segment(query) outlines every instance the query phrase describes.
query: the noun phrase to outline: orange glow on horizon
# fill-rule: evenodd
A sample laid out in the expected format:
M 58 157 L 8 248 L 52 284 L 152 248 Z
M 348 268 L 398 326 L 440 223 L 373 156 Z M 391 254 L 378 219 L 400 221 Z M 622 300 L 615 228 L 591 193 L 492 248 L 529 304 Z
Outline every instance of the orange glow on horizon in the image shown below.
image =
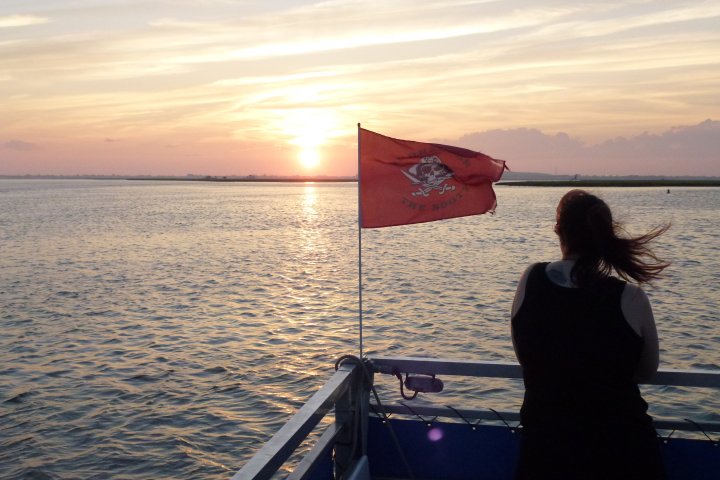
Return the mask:
M 310 147 L 311 148 L 303 148 L 300 152 L 298 157 L 301 164 L 305 169 L 313 169 L 319 166 L 320 162 L 320 156 L 318 150 Z
M 80 10 L 72 0 L 15 3 L 0 13 L 0 88 L 3 98 L 3 130 L 0 142 L 0 175 L 49 174 L 187 175 L 356 175 L 357 167 L 356 124 L 394 138 L 458 145 L 508 160 L 514 171 L 593 175 L 720 175 L 717 159 L 720 31 L 710 19 L 720 16 L 720 3 L 695 0 L 684 2 L 634 1 L 632 9 L 619 2 L 580 7 L 570 0 L 562 0 L 550 6 L 526 2 L 528 9 L 504 2 L 377 2 L 372 9 L 360 8 L 353 2 L 250 2 L 243 10 L 224 0 L 184 2 L 182 10 L 165 1 L 146 11 L 128 9 L 122 0 L 106 0 L 96 8 Z

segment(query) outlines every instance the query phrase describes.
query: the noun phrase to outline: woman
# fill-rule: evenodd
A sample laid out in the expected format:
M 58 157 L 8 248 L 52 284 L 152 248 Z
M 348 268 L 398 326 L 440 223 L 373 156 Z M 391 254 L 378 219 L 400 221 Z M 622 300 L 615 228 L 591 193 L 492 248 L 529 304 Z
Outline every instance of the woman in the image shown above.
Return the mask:
M 515 352 L 522 367 L 526 391 L 521 411 L 522 433 L 517 479 L 653 479 L 664 478 L 657 437 L 636 382 L 652 377 L 658 368 L 658 338 L 651 308 L 647 297 L 640 287 L 611 276 L 613 271 L 622 278 L 642 284 L 656 278 L 668 264 L 660 261 L 649 249 L 648 243 L 668 229 L 667 225 L 637 237 L 622 237 L 606 202 L 582 190 L 572 190 L 561 199 L 557 208 L 555 231 L 559 238 L 562 260 L 531 265 L 521 277 L 513 305 L 511 328 Z

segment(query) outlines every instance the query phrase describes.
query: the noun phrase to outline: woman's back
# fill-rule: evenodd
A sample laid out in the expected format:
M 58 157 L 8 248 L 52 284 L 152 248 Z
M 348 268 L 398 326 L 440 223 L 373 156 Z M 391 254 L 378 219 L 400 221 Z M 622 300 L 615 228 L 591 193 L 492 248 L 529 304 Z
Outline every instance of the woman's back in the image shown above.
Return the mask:
M 621 301 L 625 283 L 612 277 L 581 288 L 570 288 L 557 285 L 547 277 L 545 262 L 530 268 L 521 306 L 512 319 L 514 343 L 522 367 L 526 390 L 521 415 L 523 441 L 518 469 L 518 479 L 652 479 L 665 478 L 651 418 L 646 414 L 647 405 L 641 396 L 634 376 L 643 351 L 643 340 L 627 322 L 622 313 Z
M 555 231 L 558 236 L 563 260 L 549 264 L 535 264 L 521 277 L 513 304 L 512 335 L 517 356 L 522 366 L 526 392 L 521 412 L 522 434 L 517 479 L 665 479 L 656 433 L 637 385 L 637 378 L 652 376 L 658 367 L 658 340 L 650 304 L 641 289 L 614 278 L 612 273 L 641 284 L 656 278 L 668 264 L 659 260 L 649 248 L 649 243 L 669 227 L 661 227 L 636 237 L 617 235 L 624 230 L 614 221 L 607 203 L 583 190 L 572 190 L 562 197 L 557 207 Z
M 627 322 L 622 314 L 621 299 L 625 283 L 613 278 L 608 278 L 591 287 L 569 288 L 557 285 L 550 280 L 545 271 L 547 264 L 542 263 L 534 266 L 528 276 L 523 303 L 512 320 L 516 351 L 523 368 L 526 391 L 526 398 L 522 412 L 524 425 L 529 426 L 539 422 L 556 421 L 556 415 L 575 417 L 584 421 L 607 419 L 602 421 L 617 420 L 621 417 L 650 420 L 645 415 L 647 406 L 640 396 L 634 376 L 643 348 L 643 341 Z

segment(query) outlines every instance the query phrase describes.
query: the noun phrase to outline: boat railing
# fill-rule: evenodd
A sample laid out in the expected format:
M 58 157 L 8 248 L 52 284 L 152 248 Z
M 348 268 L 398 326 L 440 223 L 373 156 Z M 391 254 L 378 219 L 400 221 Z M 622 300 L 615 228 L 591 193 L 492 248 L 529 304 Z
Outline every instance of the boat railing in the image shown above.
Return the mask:
M 315 393 L 271 439 L 261 447 L 247 463 L 233 476 L 231 480 L 255 480 L 270 479 L 280 468 L 329 412 L 345 398 L 345 403 L 352 402 L 353 385 L 358 383 L 357 379 L 359 368 L 357 364 L 342 364 L 322 388 Z M 337 421 L 328 426 L 311 450 L 301 461 L 289 478 L 297 480 L 304 479 L 314 467 L 317 459 L 333 448 L 335 442 L 348 427 Z
M 473 361 L 411 357 L 372 357 L 371 361 L 375 372 L 394 375 L 398 372 L 413 374 L 515 379 L 522 379 L 522 369 L 519 364 L 512 362 Z M 460 418 L 479 420 L 496 420 L 512 422 L 519 422 L 519 412 L 509 411 L 489 409 L 459 409 L 426 405 L 413 405 L 411 409 L 407 404 L 388 404 L 384 403 L 382 407 L 385 413 L 419 416 Z M 642 382 L 646 385 L 656 385 L 682 387 L 720 388 L 720 371 L 715 371 L 692 369 L 659 369 L 652 379 Z M 697 431 L 700 425 L 685 419 L 673 420 L 655 419 L 654 424 L 657 430 Z M 720 422 L 702 422 L 702 430 L 712 432 L 720 432 Z
M 410 357 L 371 357 L 362 365 L 355 362 L 342 363 L 326 384 L 307 401 L 281 429 L 233 476 L 231 480 L 270 480 L 330 411 L 334 410 L 335 422 L 326 427 L 310 450 L 300 461 L 287 478 L 291 480 L 304 480 L 310 478 L 313 471 L 333 448 L 335 461 L 352 462 L 357 450 L 365 451 L 365 445 L 356 449 L 356 442 L 366 442 L 367 417 L 369 410 L 381 407 L 369 403 L 372 373 L 436 375 L 515 379 L 522 379 L 522 371 L 519 364 L 508 362 L 472 361 Z M 513 421 L 520 420 L 517 412 L 453 409 L 428 405 L 414 405 L 411 411 L 406 404 L 390 405 L 383 403 L 382 408 L 385 414 L 391 413 L 494 420 Z M 662 369 L 646 384 L 720 389 L 720 371 Z M 695 430 L 699 427 L 698 423 L 685 421 L 656 421 L 656 429 Z M 720 432 L 720 422 L 703 422 L 702 429 L 708 432 Z

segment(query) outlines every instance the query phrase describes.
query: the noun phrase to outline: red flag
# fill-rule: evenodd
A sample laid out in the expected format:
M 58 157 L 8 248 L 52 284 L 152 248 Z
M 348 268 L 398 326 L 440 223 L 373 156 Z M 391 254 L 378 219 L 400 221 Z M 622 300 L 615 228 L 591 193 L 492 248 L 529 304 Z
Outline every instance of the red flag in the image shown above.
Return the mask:
M 418 223 L 495 211 L 496 199 L 492 184 L 500 179 L 505 168 L 505 162 L 474 151 L 452 146 L 395 139 L 360 128 L 359 137 L 360 161 L 360 209 L 361 227 L 370 228 Z

